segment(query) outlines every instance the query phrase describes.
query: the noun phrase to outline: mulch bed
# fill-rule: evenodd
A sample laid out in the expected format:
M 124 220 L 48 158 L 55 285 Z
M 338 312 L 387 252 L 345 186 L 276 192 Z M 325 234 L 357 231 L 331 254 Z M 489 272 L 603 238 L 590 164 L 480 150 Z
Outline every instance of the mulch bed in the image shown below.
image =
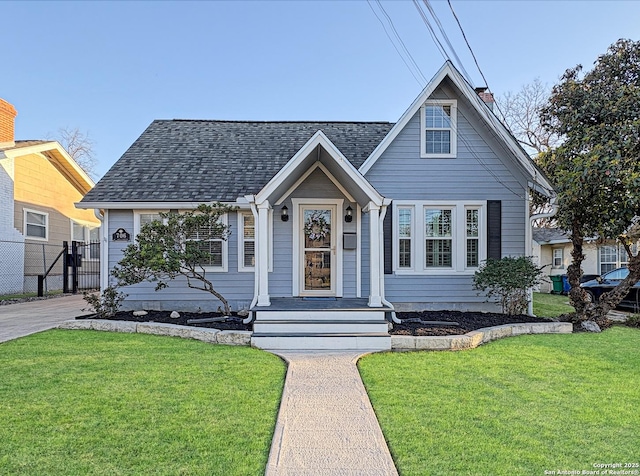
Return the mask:
M 210 312 L 197 313 L 189 312 L 179 312 L 180 317 L 176 318 L 170 317 L 171 311 L 147 311 L 147 314 L 143 316 L 134 316 L 132 311 L 119 311 L 113 316 L 107 319 L 140 322 L 149 322 L 164 323 L 197 327 L 215 328 L 221 330 L 252 330 L 252 325 L 243 324 L 243 318 L 234 313 L 230 316 L 226 317 L 220 313 Z M 222 321 L 210 322 L 189 323 L 188 320 L 194 320 L 207 319 L 209 318 L 223 319 Z M 78 318 L 96 318 L 96 315 L 88 315 Z
M 421 312 L 398 312 L 397 317 L 404 322 L 400 324 L 394 323 L 393 328 L 389 333 L 397 335 L 435 336 L 454 335 L 461 335 L 478 329 L 506 324 L 550 322 L 548 319 L 542 319 L 524 315 L 507 315 L 498 313 L 447 311 L 423 311 Z
M 435 336 L 444 335 L 461 335 L 477 329 L 505 324 L 518 323 L 550 322 L 546 320 L 524 315 L 511 316 L 498 313 L 468 312 L 451 311 L 425 311 L 421 312 L 398 312 L 396 316 L 404 322 L 399 324 L 394 323 L 393 328 L 389 333 L 398 335 Z M 180 318 L 170 318 L 171 311 L 150 311 L 144 316 L 134 316 L 132 311 L 120 311 L 108 319 L 141 322 L 154 322 L 199 327 L 214 328 L 222 330 L 252 330 L 252 324 L 242 324 L 243 317 L 239 317 L 234 313 L 226 318 L 221 313 L 207 312 L 200 313 L 180 312 Z M 209 318 L 224 319 L 216 322 L 187 322 L 191 320 L 207 319 Z M 95 318 L 95 315 L 87 315 L 79 318 Z

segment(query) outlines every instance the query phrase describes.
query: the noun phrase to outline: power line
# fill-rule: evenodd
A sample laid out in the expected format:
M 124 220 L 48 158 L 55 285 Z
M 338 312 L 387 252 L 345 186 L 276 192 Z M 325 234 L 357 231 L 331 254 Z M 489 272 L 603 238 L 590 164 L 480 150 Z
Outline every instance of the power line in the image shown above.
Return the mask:
M 413 59 L 410 54 L 409 56 L 413 62 L 419 73 L 422 79 L 418 77 L 403 55 L 390 35 L 384 23 L 375 10 L 371 4 L 371 0 L 367 0 L 368 5 L 378 20 L 381 24 L 388 38 L 392 44 L 394 48 L 403 61 L 418 84 L 422 86 L 426 81 L 424 76 Z M 396 36 L 402 44 L 406 52 L 409 52 L 397 33 L 394 27 L 393 29 L 395 32 Z M 385 12 L 385 16 L 390 20 L 389 16 Z M 379 2 L 378 0 L 379 7 L 382 8 Z
M 448 55 L 442 44 L 436 34 L 430 22 L 417 0 L 413 0 L 414 5 L 418 11 L 434 42 L 445 60 L 450 60 Z
M 438 17 L 429 0 L 423 0 L 423 2 L 429 11 L 431 15 L 434 19 L 445 41 L 458 64 L 465 77 L 471 82 L 471 78 L 457 54 L 456 50 L 450 41 Z

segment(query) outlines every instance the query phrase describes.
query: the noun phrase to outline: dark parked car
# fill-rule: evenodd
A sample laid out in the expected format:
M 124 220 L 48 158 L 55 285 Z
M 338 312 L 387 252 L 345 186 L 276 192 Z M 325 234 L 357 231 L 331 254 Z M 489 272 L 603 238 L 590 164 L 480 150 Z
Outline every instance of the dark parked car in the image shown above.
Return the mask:
M 626 278 L 629 272 L 628 268 L 618 268 L 592 280 L 583 283 L 581 286 L 589 295 L 593 301 L 597 300 L 602 294 L 611 290 L 619 284 L 622 280 Z M 632 288 L 627 296 L 620 302 L 619 307 L 630 308 L 636 312 L 640 307 L 640 282 L 637 282 Z

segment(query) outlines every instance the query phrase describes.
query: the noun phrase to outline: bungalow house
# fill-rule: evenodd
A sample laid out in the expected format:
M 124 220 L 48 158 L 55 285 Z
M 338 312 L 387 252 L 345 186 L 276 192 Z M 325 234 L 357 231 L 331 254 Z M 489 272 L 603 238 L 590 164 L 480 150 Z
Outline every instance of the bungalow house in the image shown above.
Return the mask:
M 15 119 L 17 112 L 11 104 L 0 98 L 0 295 L 36 292 L 38 283 L 38 275 L 45 273 L 61 251 L 63 241 L 87 241 L 99 238 L 98 229 L 101 223 L 92 210 L 81 210 L 74 206 L 93 186 L 93 181 L 58 142 L 47 140 L 15 140 Z M 47 281 L 48 290 L 62 290 L 61 260 L 59 265 Z M 99 251 L 96 245 L 87 258 L 99 260 Z
M 211 258 L 204 264 L 218 290 L 238 309 L 251 309 L 254 316 L 254 345 L 271 348 L 306 345 L 312 348 L 334 345 L 355 348 L 389 348 L 386 317 L 396 310 L 453 309 L 494 309 L 472 286 L 472 276 L 485 258 L 525 254 L 531 239 L 528 199 L 531 188 L 550 196 L 552 187 L 471 85 L 447 61 L 397 122 L 261 122 L 205 120 L 155 120 L 77 206 L 105 209 L 102 238 L 104 271 L 117 264 L 127 243 L 122 237 L 134 238 L 141 225 L 157 217 L 160 211 L 192 209 L 202 202 L 220 201 L 240 208 L 223 219 L 233 228 L 230 239 L 210 241 Z M 176 282 L 156 293 L 153 284 L 140 284 L 126 289 L 125 309 L 217 309 L 218 303 L 205 293 L 188 289 L 183 282 Z M 109 284 L 106 271 L 102 286 Z

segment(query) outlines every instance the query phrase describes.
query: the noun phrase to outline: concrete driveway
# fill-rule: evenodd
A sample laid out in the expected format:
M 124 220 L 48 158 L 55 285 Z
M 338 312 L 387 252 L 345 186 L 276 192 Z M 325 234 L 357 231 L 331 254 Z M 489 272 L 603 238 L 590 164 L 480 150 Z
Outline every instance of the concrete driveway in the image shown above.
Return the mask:
M 88 304 L 82 298 L 82 294 L 29 302 L 6 305 L 0 305 L 0 343 L 53 328 L 63 321 L 91 313 L 91 310 L 82 310 L 88 308 Z

